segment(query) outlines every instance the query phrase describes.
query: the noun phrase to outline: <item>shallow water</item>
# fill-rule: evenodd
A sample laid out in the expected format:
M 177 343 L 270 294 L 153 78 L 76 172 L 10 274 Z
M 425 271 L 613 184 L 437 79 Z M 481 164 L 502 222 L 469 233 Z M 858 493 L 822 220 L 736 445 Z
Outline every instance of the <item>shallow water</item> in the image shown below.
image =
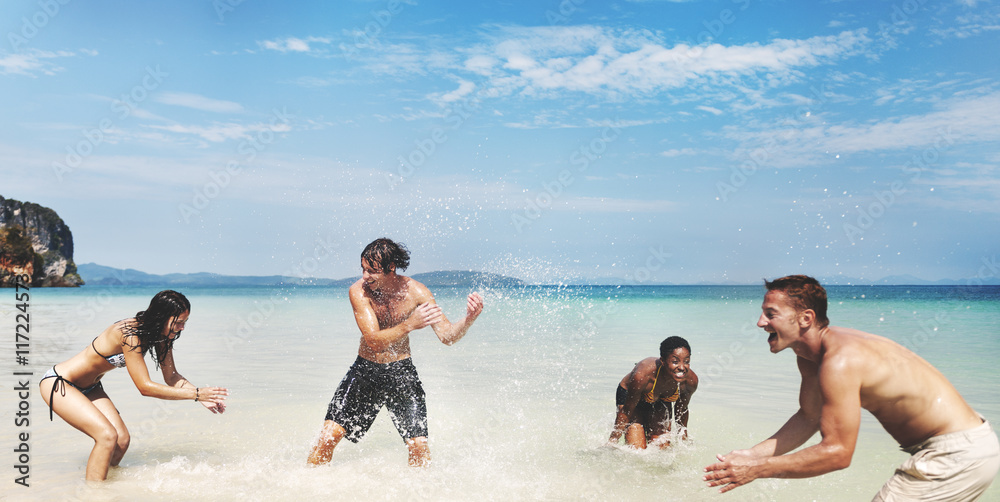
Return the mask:
M 13 485 L 14 472 L 8 469 L 4 500 L 291 500 L 329 496 L 352 499 L 483 500 L 564 500 L 649 499 L 665 495 L 678 500 L 724 500 L 701 482 L 702 469 L 719 453 L 751 446 L 774 432 L 797 409 L 797 376 L 793 353 L 769 354 L 765 334 L 754 326 L 762 296 L 761 287 L 534 288 L 486 291 L 487 309 L 465 339 L 450 348 L 439 343 L 430 329 L 411 334 L 413 357 L 427 392 L 433 466 L 424 470 L 406 467 L 406 448 L 384 412 L 361 444 L 342 442 L 329 466 L 307 468 L 304 461 L 335 388 L 357 354 L 359 336 L 344 289 L 191 289 L 183 291 L 193 303 L 191 318 L 174 351 L 179 372 L 197 384 L 227 386 L 231 391 L 226 414 L 213 415 L 194 403 L 141 398 L 123 370 L 106 375 L 104 385 L 131 430 L 132 444 L 122 463 L 102 486 L 90 487 L 81 481 L 92 441 L 60 420 L 51 421 L 33 379 L 29 428 L 13 427 L 14 399 L 3 399 L 2 451 L 12 452 L 17 432 L 30 431 L 30 488 Z M 910 347 L 941 369 L 975 408 L 996 423 L 1000 418 L 997 321 L 1000 317 L 1000 288 L 886 287 L 830 288 L 832 322 L 888 336 Z M 604 447 L 613 419 L 614 386 L 638 359 L 656 355 L 660 340 L 681 334 L 692 344 L 692 367 L 702 379 L 691 405 L 691 439 L 667 451 L 637 451 Z M 84 287 L 77 290 L 33 290 L 31 370 L 37 380 L 46 368 L 75 354 L 108 324 L 144 308 L 156 289 Z M 868 501 L 906 456 L 866 412 L 853 464 L 846 470 L 807 480 L 758 480 L 725 496 L 727 500 L 824 501 Z M 434 292 L 452 320 L 463 316 L 465 290 L 443 288 Z M 0 302 L 4 326 L 14 326 L 12 293 Z M 4 358 L 4 385 L 14 384 L 9 356 Z M 0 343 L 3 354 L 14 354 L 11 336 Z M 1000 500 L 1000 489 L 994 485 L 983 500 Z

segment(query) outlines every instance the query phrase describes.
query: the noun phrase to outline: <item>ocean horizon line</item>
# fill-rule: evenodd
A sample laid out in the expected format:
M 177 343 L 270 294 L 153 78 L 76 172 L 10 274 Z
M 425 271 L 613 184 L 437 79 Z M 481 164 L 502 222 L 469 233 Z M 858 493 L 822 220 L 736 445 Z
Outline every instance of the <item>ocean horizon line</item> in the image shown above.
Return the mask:
M 133 269 L 122 269 L 91 263 L 78 265 L 79 272 L 85 281 L 84 286 L 164 286 L 187 287 L 264 287 L 287 286 L 318 287 L 348 287 L 361 277 L 357 276 L 338 279 L 308 276 L 268 275 L 230 275 L 211 272 L 152 274 Z M 645 282 L 615 278 L 581 278 L 577 277 L 542 281 L 529 281 L 516 277 L 498 273 L 473 270 L 441 270 L 407 275 L 429 286 L 439 287 L 484 285 L 492 287 L 707 287 L 762 287 L 762 280 L 750 282 L 733 281 L 665 282 Z M 891 275 L 875 280 L 870 280 L 844 276 L 826 277 L 815 277 L 826 286 L 907 286 L 922 287 L 931 286 L 954 287 L 1000 286 L 1000 277 L 928 280 L 910 275 Z

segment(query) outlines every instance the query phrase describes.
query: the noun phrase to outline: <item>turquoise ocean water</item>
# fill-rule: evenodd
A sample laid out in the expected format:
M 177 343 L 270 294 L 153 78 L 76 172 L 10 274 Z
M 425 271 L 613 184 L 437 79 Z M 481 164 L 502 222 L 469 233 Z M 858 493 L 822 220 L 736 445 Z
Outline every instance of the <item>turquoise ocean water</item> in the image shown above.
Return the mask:
M 197 384 L 227 386 L 231 392 L 227 413 L 215 416 L 193 402 L 173 402 L 141 397 L 125 371 L 112 371 L 103 384 L 132 432 L 132 446 L 121 464 L 100 487 L 88 487 L 81 481 L 92 441 L 57 418 L 53 423 L 37 390 L 37 379 L 50 366 L 77 353 L 106 326 L 145 307 L 156 288 L 32 289 L 30 365 L 15 366 L 13 336 L 2 337 L 2 465 L 13 465 L 18 432 L 30 432 L 30 488 L 13 484 L 17 472 L 8 466 L 2 498 L 8 500 L 300 500 L 322 497 L 337 500 L 633 500 L 868 501 L 906 456 L 866 412 L 853 464 L 846 470 L 806 480 L 759 480 L 723 496 L 704 486 L 701 470 L 719 453 L 751 446 L 776 431 L 797 408 L 797 373 L 792 352 L 769 353 L 765 334 L 755 326 L 763 291 L 761 286 L 545 287 L 483 291 L 487 309 L 464 340 L 451 347 L 442 345 L 428 328 L 411 334 L 412 355 L 427 392 L 433 466 L 427 469 L 407 468 L 405 447 L 384 411 L 361 444 L 342 442 L 329 466 L 308 469 L 304 463 L 334 390 L 358 352 L 359 335 L 344 288 L 254 288 L 184 289 L 193 306 L 187 329 L 174 347 L 178 371 Z M 829 287 L 831 322 L 886 336 L 906 345 L 940 369 L 978 411 L 995 423 L 999 422 L 1000 287 Z M 692 367 L 702 379 L 691 405 L 690 440 L 667 451 L 635 451 L 603 447 L 614 419 L 614 387 L 637 360 L 657 354 L 659 342 L 670 334 L 686 337 L 692 345 Z M 32 371 L 29 427 L 15 427 L 14 371 Z M 450 319 L 462 317 L 467 289 L 439 288 L 433 291 Z M 15 329 L 14 291 L 0 290 L 0 317 L 8 333 Z M 983 500 L 1000 501 L 1000 487 L 994 485 Z

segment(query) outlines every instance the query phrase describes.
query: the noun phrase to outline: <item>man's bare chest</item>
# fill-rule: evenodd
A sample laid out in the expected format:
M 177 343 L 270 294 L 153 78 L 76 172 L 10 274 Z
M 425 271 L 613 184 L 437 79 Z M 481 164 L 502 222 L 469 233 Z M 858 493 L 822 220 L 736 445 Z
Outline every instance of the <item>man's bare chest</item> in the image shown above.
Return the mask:
M 403 322 L 412 312 L 416 306 L 413 302 L 406 299 L 397 300 L 391 299 L 379 299 L 371 298 L 370 302 L 372 309 L 375 314 L 379 324 L 380 329 L 387 329 L 395 326 Z

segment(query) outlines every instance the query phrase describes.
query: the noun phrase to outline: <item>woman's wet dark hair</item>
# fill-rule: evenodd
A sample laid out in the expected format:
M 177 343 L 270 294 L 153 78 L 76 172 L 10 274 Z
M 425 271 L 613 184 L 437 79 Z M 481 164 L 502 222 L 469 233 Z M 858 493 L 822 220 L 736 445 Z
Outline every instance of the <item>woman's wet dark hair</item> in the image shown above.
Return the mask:
M 672 352 L 678 348 L 686 348 L 690 354 L 691 349 L 688 343 L 684 338 L 677 336 L 671 336 L 662 341 L 660 347 L 660 353 L 661 359 L 666 359 Z
M 390 265 L 395 265 L 395 270 L 398 272 L 406 269 L 409 264 L 409 252 L 402 243 L 397 243 L 387 238 L 379 238 L 367 245 L 362 252 L 361 257 L 362 262 L 367 260 L 374 266 L 380 268 L 383 273 L 390 273 Z
M 164 328 L 170 319 L 190 311 L 190 303 L 184 295 L 172 290 L 165 290 L 156 294 L 152 299 L 147 309 L 136 314 L 134 320 L 125 324 L 122 329 L 125 336 L 125 344 L 132 350 L 140 350 L 143 356 L 151 352 L 157 368 L 163 363 L 167 354 L 171 349 L 174 340 L 164 335 Z

